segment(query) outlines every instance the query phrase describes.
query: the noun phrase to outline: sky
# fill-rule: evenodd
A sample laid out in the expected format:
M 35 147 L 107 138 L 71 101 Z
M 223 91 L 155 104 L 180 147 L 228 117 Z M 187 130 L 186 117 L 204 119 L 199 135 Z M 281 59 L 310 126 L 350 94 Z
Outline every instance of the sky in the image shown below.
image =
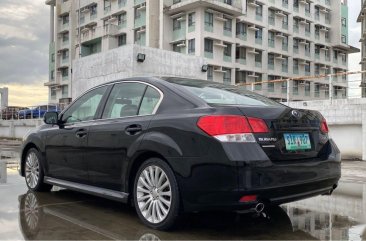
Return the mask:
M 48 88 L 43 85 L 48 81 L 48 58 L 49 36 L 49 7 L 45 5 L 44 0 L 0 0 L 0 87 L 9 87 L 9 105 L 18 105 L 29 106 L 47 102 L 48 96 Z M 361 43 L 359 43 L 361 27 L 356 21 L 361 5 L 360 0 L 349 0 L 349 44 L 359 48 Z M 350 97 L 360 97 L 359 83 L 360 75 L 354 75 L 350 77 Z M 349 55 L 349 65 L 350 71 L 360 70 L 360 63 L 361 53 Z

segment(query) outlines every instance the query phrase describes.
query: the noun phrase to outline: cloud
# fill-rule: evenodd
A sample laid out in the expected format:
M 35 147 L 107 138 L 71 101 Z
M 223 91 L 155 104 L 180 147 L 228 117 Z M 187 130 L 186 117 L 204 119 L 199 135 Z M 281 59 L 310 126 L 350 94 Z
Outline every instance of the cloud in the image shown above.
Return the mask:
M 39 81 L 47 81 L 48 77 L 48 57 L 49 35 L 49 7 L 40 0 L 1 0 L 0 5 L 0 74 L 0 84 L 5 83 L 17 83 L 31 85 L 39 83 Z
M 46 83 L 46 80 L 35 82 L 31 84 L 10 83 L 6 84 L 0 84 L 0 88 L 7 87 L 9 88 L 9 106 L 33 106 L 35 105 L 47 103 L 48 99 L 48 87 L 43 86 L 45 81 Z

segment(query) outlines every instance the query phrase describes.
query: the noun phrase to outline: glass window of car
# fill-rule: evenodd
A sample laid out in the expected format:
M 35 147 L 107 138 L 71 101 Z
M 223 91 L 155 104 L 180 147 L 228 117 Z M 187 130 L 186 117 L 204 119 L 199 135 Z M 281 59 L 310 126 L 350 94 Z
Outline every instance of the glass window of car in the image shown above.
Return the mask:
M 282 106 L 281 104 L 270 99 L 247 90 L 243 87 L 227 85 L 200 80 L 190 79 L 173 78 L 169 78 L 165 80 L 182 87 L 191 93 L 199 97 L 209 104 L 214 105 L 236 105 L 259 106 Z
M 154 88 L 149 86 L 146 91 L 140 107 L 139 114 L 140 115 L 149 115 L 154 114 L 154 112 L 158 104 L 161 97 L 159 92 L 155 89 Z
M 90 120 L 94 119 L 96 113 L 99 105 L 102 99 L 102 98 L 108 87 L 107 86 L 103 86 L 93 90 L 85 94 L 74 102 L 71 107 L 67 110 L 65 112 L 62 117 L 62 121 L 66 123 L 73 123 L 77 122 Z
M 106 104 L 105 109 L 103 114 L 103 118 L 119 118 L 123 117 L 136 116 L 138 113 L 138 111 L 142 98 L 147 87 L 147 85 L 140 83 L 130 82 L 124 83 L 116 84 L 113 89 Z

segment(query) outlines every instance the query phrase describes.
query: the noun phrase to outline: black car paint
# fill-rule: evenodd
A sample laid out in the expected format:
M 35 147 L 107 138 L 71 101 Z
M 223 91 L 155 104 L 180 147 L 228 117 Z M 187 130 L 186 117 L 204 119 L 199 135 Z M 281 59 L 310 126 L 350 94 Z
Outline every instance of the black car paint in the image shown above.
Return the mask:
M 340 178 L 340 153 L 333 141 L 326 138 L 326 143 L 320 142 L 322 135 L 319 131 L 320 114 L 313 111 L 299 110 L 304 118 L 297 120 L 290 116 L 291 108 L 284 106 L 269 107 L 211 106 L 198 97 L 169 82 L 153 78 L 132 78 L 121 81 L 139 81 L 155 86 L 163 93 L 164 97 L 155 115 L 105 120 L 101 119 L 103 108 L 106 102 L 106 98 L 101 102 L 98 113 L 93 120 L 68 126 L 44 125 L 29 135 L 23 143 L 22 164 L 29 148 L 34 146 L 43 154 L 45 173 L 48 176 L 126 193 L 131 193 L 134 172 L 144 158 L 153 156 L 164 158 L 175 172 L 182 198 L 183 207 L 187 211 L 193 211 L 209 209 L 238 209 L 247 208 L 254 205 L 239 202 L 241 195 L 256 194 L 264 202 L 279 204 L 312 196 L 331 192 Z M 245 115 L 264 119 L 271 130 L 269 134 L 256 134 L 257 143 L 222 143 L 209 136 L 197 127 L 198 117 L 218 114 Z M 305 131 L 310 133 L 313 149 L 307 152 L 288 153 L 282 149 L 262 147 L 269 144 L 277 147 L 284 144 L 280 137 L 284 131 Z M 136 124 L 142 127 L 141 133 L 131 138 L 124 131 L 126 126 Z M 88 137 L 75 140 L 75 134 L 79 131 L 87 131 Z M 273 142 L 260 142 L 258 137 L 274 137 L 278 139 Z M 308 115 L 317 117 L 316 121 L 309 120 Z M 77 157 L 66 157 L 77 152 Z M 21 173 L 24 177 L 24 168 L 21 164 Z M 69 134 L 58 137 L 60 132 Z M 69 160 L 76 160 L 71 165 Z M 110 87 L 105 96 L 111 91 Z M 116 81 L 107 84 L 113 85 Z M 319 149 L 319 155 L 315 155 Z

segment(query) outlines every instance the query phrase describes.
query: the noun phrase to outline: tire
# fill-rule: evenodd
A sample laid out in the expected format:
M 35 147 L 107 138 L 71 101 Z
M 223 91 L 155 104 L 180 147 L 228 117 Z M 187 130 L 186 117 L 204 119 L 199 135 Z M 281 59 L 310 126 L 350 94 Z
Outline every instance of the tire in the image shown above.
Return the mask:
M 159 230 L 166 230 L 171 228 L 174 224 L 178 216 L 180 203 L 179 190 L 175 176 L 172 170 L 166 162 L 158 158 L 150 158 L 142 164 L 137 172 L 134 183 L 133 195 L 134 199 L 134 205 L 137 213 L 142 222 L 148 227 Z M 151 179 L 152 174 L 155 178 Z
M 42 157 L 38 150 L 34 148 L 30 148 L 32 149 L 29 149 L 26 155 L 24 163 L 24 168 L 25 180 L 29 190 L 37 192 L 44 192 L 49 191 L 52 189 L 52 185 L 47 184 L 43 182 L 44 178 L 44 174 L 43 167 Z
M 21 231 L 26 241 L 27 240 L 35 240 L 39 239 L 38 234 L 42 230 L 44 218 L 44 214 L 43 209 L 40 204 L 36 193 L 28 192 L 21 196 L 20 202 L 20 206 L 19 219 Z

